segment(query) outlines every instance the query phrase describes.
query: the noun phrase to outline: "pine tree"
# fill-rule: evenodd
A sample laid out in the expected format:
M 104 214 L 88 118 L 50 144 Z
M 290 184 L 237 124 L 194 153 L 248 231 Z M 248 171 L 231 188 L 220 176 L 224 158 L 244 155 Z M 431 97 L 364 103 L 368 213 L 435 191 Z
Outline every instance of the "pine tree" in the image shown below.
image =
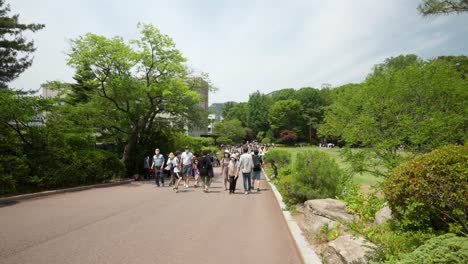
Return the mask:
M 8 16 L 10 9 L 10 4 L 5 4 L 5 0 L 0 0 L 0 88 L 6 88 L 8 83 L 16 78 L 29 67 L 32 65 L 33 58 L 29 55 L 36 50 L 33 41 L 29 41 L 22 35 L 23 31 L 29 30 L 35 32 L 45 27 L 43 24 L 22 24 L 18 22 L 19 15 Z

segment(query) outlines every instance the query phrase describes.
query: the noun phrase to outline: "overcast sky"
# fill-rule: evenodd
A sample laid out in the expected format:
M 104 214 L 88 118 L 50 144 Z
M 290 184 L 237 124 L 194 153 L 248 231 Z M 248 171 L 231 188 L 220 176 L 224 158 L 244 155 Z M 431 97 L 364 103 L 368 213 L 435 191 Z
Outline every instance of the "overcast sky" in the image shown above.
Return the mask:
M 272 1 L 236 0 L 232 1 L 206 0 L 7 0 L 11 5 L 12 13 L 20 13 L 20 22 L 33 22 L 46 24 L 46 28 L 30 36 L 34 39 L 37 48 L 33 65 L 11 84 L 13 88 L 38 89 L 41 83 L 52 80 L 72 82 L 73 70 L 66 65 L 66 54 L 69 49 L 69 39 L 90 32 L 107 36 L 119 35 L 128 40 L 137 37 L 137 22 L 152 23 L 164 33 L 172 37 L 192 68 L 207 73 L 218 91 L 210 96 L 210 103 L 230 101 L 246 101 L 250 93 L 257 90 L 266 93 L 283 88 L 320 87 L 324 82 L 337 86 L 352 82 L 361 82 L 371 70 L 372 66 L 391 56 L 413 53 L 425 59 L 443 55 L 468 55 L 468 14 L 423 18 L 415 10 L 420 0 L 304 0 Z

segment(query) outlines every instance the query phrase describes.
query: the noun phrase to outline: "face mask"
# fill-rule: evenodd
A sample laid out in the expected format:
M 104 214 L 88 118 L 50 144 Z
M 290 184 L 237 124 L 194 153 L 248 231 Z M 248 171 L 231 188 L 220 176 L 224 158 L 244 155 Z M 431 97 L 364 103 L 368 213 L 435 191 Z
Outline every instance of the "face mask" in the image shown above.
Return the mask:
M 160 152 L 158 151 L 157 151 L 155 152 L 157 156 Z
M 189 152 L 189 150 L 184 151 L 188 154 Z

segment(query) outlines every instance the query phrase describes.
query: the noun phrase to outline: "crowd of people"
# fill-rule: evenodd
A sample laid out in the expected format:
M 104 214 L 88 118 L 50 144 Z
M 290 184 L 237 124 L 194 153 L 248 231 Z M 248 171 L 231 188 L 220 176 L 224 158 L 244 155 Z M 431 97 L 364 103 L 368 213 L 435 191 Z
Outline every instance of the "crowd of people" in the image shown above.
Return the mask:
M 264 165 L 262 157 L 272 145 L 261 145 L 256 142 L 248 142 L 241 146 L 221 146 L 223 150 L 223 156 L 219 161 L 216 156 L 210 155 L 210 150 L 204 150 L 201 155 L 193 154 L 187 145 L 184 152 L 180 153 L 179 151 L 172 152 L 166 157 L 161 152 L 159 148 L 156 148 L 153 156 L 145 155 L 144 160 L 144 171 L 143 178 L 136 180 L 147 180 L 154 178 L 156 187 L 165 186 L 165 179 L 169 180 L 169 184 L 173 189 L 178 194 L 180 185 L 186 189 L 190 187 L 190 180 L 194 179 L 193 188 L 202 187 L 203 192 L 208 193 L 215 174 L 213 167 L 218 163 L 221 168 L 221 174 L 225 191 L 229 190 L 229 194 L 235 193 L 238 178 L 242 175 L 245 195 L 254 190 L 260 193 L 260 180 Z

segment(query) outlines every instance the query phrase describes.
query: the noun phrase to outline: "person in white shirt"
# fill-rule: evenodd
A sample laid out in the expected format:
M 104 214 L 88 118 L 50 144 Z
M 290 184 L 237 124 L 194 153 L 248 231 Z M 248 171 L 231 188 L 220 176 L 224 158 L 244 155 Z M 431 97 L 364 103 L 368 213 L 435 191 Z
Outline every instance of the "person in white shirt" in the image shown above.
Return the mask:
M 248 154 L 248 149 L 246 146 L 243 150 L 243 154 L 241 155 L 239 159 L 237 173 L 236 175 L 239 175 L 239 172 L 242 171 L 244 186 L 244 188 L 245 194 L 249 194 L 249 193 L 251 189 L 251 175 L 253 167 L 253 160 L 252 155 Z
M 184 184 L 185 188 L 188 188 L 189 186 L 189 181 L 192 171 L 193 157 L 194 157 L 192 153 L 189 150 L 189 146 L 185 147 L 185 151 L 181 156 L 181 162 L 182 172 L 182 176 L 185 182 Z
M 175 152 L 175 156 L 172 161 L 173 167 L 173 171 L 174 177 L 176 180 L 173 190 L 177 193 L 179 192 L 178 189 L 179 184 L 182 179 L 181 175 L 180 174 L 180 161 L 179 157 L 180 153 L 181 152 L 177 151 Z
M 153 168 L 154 168 L 155 174 L 155 183 L 158 187 L 162 186 L 160 184 L 160 181 L 163 187 L 164 185 L 164 180 L 163 171 L 165 160 L 164 156 L 161 154 L 160 153 L 160 149 L 158 148 L 155 149 L 155 154 L 153 157 L 152 169 Z

